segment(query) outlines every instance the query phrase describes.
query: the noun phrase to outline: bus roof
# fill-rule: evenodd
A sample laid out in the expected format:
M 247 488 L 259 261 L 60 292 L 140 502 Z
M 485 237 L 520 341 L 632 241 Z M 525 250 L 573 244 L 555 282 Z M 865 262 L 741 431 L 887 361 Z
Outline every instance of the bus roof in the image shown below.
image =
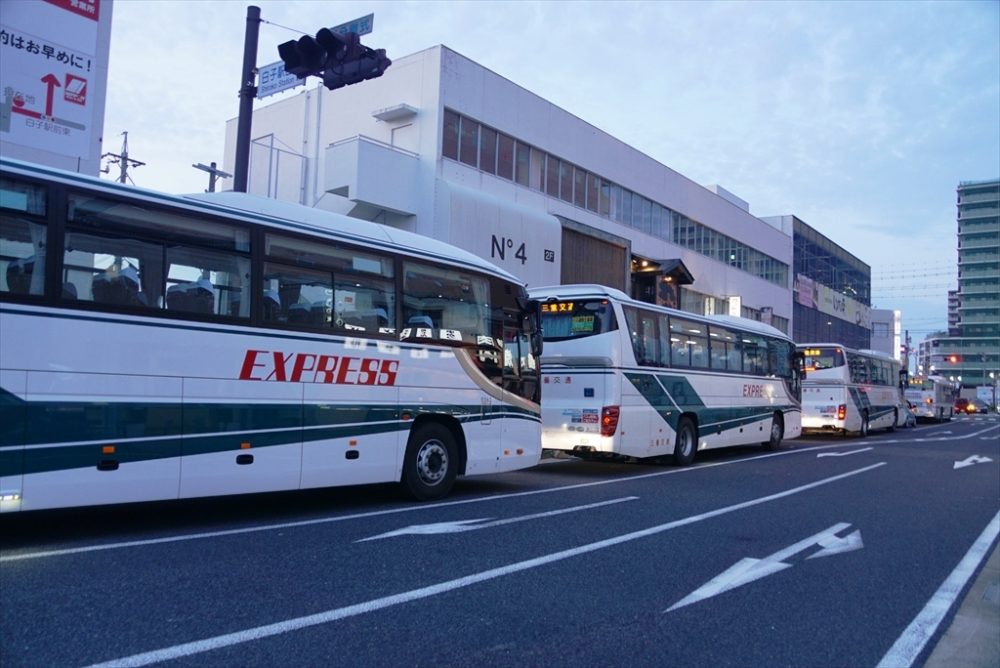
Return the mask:
M 372 222 L 298 204 L 232 191 L 175 195 L 140 187 L 126 185 L 94 177 L 9 158 L 0 158 L 0 166 L 3 170 L 31 177 L 43 178 L 100 192 L 174 206 L 205 213 L 238 218 L 279 228 L 368 245 L 374 250 L 391 248 L 424 258 L 463 264 L 523 285 L 522 281 L 505 270 L 468 251 L 432 238 Z
M 655 310 L 662 312 L 711 324 L 727 325 L 747 331 L 790 340 L 789 336 L 775 327 L 756 321 L 740 317 L 725 315 L 703 315 L 648 303 L 634 299 L 618 289 L 595 284 L 570 284 L 555 286 L 529 287 L 529 295 L 533 298 L 542 301 L 549 299 L 608 298 L 630 306 Z

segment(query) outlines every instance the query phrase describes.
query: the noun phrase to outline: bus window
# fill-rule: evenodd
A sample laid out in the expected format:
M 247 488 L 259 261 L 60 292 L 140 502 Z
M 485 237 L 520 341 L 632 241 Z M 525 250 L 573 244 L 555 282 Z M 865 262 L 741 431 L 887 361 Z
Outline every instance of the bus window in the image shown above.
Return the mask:
M 279 265 L 275 263 L 265 263 L 263 281 L 264 318 L 271 324 L 279 323 L 307 327 L 331 327 L 331 308 L 333 293 L 333 276 L 328 272 Z M 276 309 L 268 301 L 277 303 Z
M 348 331 L 387 334 L 395 334 L 396 307 L 393 264 L 391 258 L 353 248 L 316 242 L 282 235 L 268 234 L 265 238 L 265 251 L 269 258 L 279 259 L 283 265 L 296 264 L 308 272 L 323 269 L 324 280 L 319 283 L 312 282 L 313 289 L 304 288 L 305 294 L 292 295 L 294 288 L 286 289 L 286 298 L 295 297 L 297 306 L 293 309 L 286 299 L 282 301 L 286 312 L 299 312 L 291 322 L 302 322 L 301 316 L 306 309 L 310 315 L 303 321 L 314 326 L 333 327 Z
M 74 297 L 81 301 L 90 301 L 112 306 L 123 307 L 157 308 L 162 307 L 163 263 L 163 245 L 126 238 L 122 236 L 99 236 L 69 231 L 66 236 L 63 264 L 63 282 L 73 286 Z
M 712 325 L 710 329 L 709 342 L 710 340 L 711 366 L 712 370 L 722 370 L 739 372 L 742 368 L 742 363 L 738 338 L 734 332 Z
M 805 361 L 805 367 L 807 372 L 839 367 L 845 365 L 845 358 L 842 350 L 838 348 L 808 348 L 803 350 Z
M 406 261 L 403 265 L 403 316 L 401 338 L 432 338 L 440 342 L 475 343 L 480 335 L 489 335 L 491 315 L 489 282 L 483 278 L 452 269 L 440 268 Z
M 657 366 L 660 362 L 660 356 L 658 350 L 658 340 L 656 327 L 658 318 L 657 314 L 632 307 L 623 307 L 624 312 L 629 326 L 630 336 L 635 357 L 638 364 L 646 366 Z
M 754 334 L 743 334 L 742 343 L 743 365 L 744 372 L 752 375 L 768 375 L 767 344 L 765 338 Z
M 167 286 L 165 298 L 167 310 L 201 314 L 230 315 L 249 318 L 249 300 L 243 296 L 244 289 L 249 290 L 250 259 L 245 256 L 180 246 L 167 248 Z
M 27 215 L 42 217 L 46 215 L 45 189 L 39 186 L 3 178 L 0 182 L 0 206 L 4 210 L 0 215 L 0 292 L 25 295 L 40 295 L 44 294 L 45 254 L 47 228 L 41 220 L 30 220 Z
M 616 330 L 617 324 L 612 307 L 606 300 L 565 301 L 549 300 L 540 304 L 544 341 L 558 341 L 588 337 Z
M 868 360 L 860 355 L 848 354 L 848 365 L 850 373 L 850 378 L 852 383 L 869 383 L 871 378 Z
M 707 330 L 708 326 L 704 324 L 670 317 L 671 366 L 689 366 L 705 368 L 710 368 L 709 346 Z

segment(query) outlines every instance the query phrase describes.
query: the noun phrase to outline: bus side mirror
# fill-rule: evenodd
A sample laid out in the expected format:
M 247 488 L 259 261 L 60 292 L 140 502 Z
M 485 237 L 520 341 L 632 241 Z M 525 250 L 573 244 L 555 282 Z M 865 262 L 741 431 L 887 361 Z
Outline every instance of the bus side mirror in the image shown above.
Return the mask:
M 530 339 L 530 343 L 531 351 L 534 356 L 541 356 L 543 348 L 543 342 L 541 326 L 541 302 L 534 299 L 529 299 L 523 300 L 519 298 L 518 303 L 529 322 L 531 334 Z
M 797 351 L 793 354 L 794 366 L 798 372 L 801 378 L 806 378 L 805 356 L 803 352 Z

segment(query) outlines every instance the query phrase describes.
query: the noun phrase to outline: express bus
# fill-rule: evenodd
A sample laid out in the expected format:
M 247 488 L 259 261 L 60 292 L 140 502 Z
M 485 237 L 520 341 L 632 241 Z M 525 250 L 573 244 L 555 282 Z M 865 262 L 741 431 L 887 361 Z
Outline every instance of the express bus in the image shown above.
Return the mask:
M 953 416 L 955 402 L 959 395 L 958 385 L 943 376 L 915 377 L 911 378 L 905 392 L 906 399 L 914 405 L 913 411 L 917 417 L 941 421 L 950 420 Z
M 834 343 L 808 343 L 798 345 L 804 356 L 806 374 L 803 382 L 802 425 L 804 430 L 826 430 L 865 437 L 871 429 L 894 429 L 905 424 L 906 412 L 903 407 L 902 386 L 904 377 L 900 362 L 887 354 L 872 350 L 856 350 Z
M 543 405 L 543 448 L 568 452 L 585 459 L 626 457 L 643 458 L 670 456 L 677 465 L 690 464 L 698 450 L 759 443 L 776 450 L 785 439 L 800 435 L 800 371 L 792 341 L 778 330 L 758 322 L 727 316 L 701 316 L 631 299 L 621 291 L 597 285 L 568 285 L 529 290 L 531 297 L 540 302 L 545 353 L 542 359 Z
M 348 217 L 235 192 L 172 196 L 4 159 L 0 164 L 0 506 L 4 511 L 129 502 L 397 481 L 417 499 L 436 499 L 448 493 L 456 476 L 493 473 L 532 466 L 540 460 L 540 425 L 537 315 L 521 281 L 478 257 L 435 240 Z

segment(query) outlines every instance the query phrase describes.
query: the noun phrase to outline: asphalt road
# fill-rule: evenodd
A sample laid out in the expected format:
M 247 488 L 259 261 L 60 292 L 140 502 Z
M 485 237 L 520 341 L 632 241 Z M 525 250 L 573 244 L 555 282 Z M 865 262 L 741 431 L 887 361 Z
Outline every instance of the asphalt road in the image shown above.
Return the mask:
M 25 666 L 141 665 L 160 662 L 196 666 L 834 666 L 922 666 L 991 548 L 1000 524 L 1000 416 L 974 416 L 858 439 L 805 436 L 774 455 L 750 447 L 700 455 L 692 467 L 550 459 L 526 472 L 460 480 L 452 497 L 437 504 L 408 504 L 391 485 L 34 513 L 0 517 L 0 660 L 5 668 Z

